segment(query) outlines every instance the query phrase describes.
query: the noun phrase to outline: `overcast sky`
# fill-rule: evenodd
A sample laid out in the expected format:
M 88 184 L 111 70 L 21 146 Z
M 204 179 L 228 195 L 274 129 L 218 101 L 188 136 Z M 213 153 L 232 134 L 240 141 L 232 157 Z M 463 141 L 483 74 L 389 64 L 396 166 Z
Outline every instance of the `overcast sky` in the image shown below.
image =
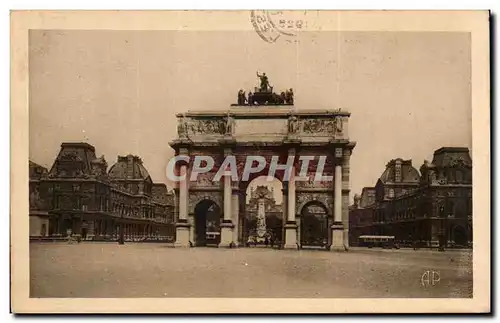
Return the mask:
M 272 44 L 264 42 L 255 32 L 133 31 L 30 31 L 30 160 L 50 168 L 62 142 L 87 142 L 95 146 L 97 155 L 105 155 L 110 167 L 120 155 L 133 154 L 141 156 L 154 181 L 166 182 L 165 167 L 173 152 L 168 144 L 176 135 L 175 113 L 191 110 L 227 109 L 231 103 L 235 103 L 237 91 L 242 88 L 250 90 L 257 85 L 256 71 L 265 72 L 276 89 L 294 88 L 297 109 L 323 108 L 328 109 L 341 108 L 352 113 L 349 126 L 350 139 L 357 142 L 351 161 L 351 185 L 353 193 L 361 192 L 362 187 L 374 185 L 390 159 L 399 157 L 412 160 L 417 170 L 425 159 L 432 160 L 433 151 L 443 146 L 471 147 L 470 37 L 467 33 L 435 32 L 304 32 L 293 42 L 279 41 Z

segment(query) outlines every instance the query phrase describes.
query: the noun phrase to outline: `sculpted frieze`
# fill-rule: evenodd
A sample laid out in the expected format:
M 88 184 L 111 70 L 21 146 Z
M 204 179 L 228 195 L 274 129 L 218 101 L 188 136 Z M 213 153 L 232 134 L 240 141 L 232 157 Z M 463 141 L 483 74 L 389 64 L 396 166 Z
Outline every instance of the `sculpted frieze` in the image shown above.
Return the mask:
M 201 173 L 197 175 L 196 180 L 196 181 L 191 182 L 191 186 L 200 188 L 204 187 L 211 188 L 216 187 L 220 187 L 220 182 L 218 181 L 213 181 L 213 179 L 216 173 L 214 172 L 210 172 L 206 173 Z
M 315 181 L 316 174 L 314 173 L 310 173 L 306 176 L 309 178 L 305 181 L 296 181 L 296 187 L 299 188 L 331 188 L 332 186 L 332 181 Z M 327 174 L 323 174 L 324 177 Z
M 307 119 L 303 120 L 302 130 L 306 134 L 322 134 L 335 136 L 333 135 L 339 135 L 343 133 L 343 121 L 341 117 L 336 117 L 333 119 Z
M 328 215 L 332 214 L 333 197 L 331 197 L 331 194 L 325 193 L 317 193 L 301 192 L 297 193 L 296 208 L 296 214 L 300 214 L 302 211 L 305 205 L 311 202 L 318 202 L 323 205 L 327 209 Z
M 232 123 L 230 126 L 225 118 L 219 119 L 190 119 L 187 123 L 187 133 L 198 134 L 217 134 L 222 135 L 226 133 L 226 131 L 230 130 Z
M 215 191 L 217 192 L 190 192 L 189 195 L 188 205 L 189 211 L 190 214 L 194 214 L 196 206 L 201 202 L 204 200 L 210 200 L 216 203 L 218 207 L 222 210 L 223 205 L 222 202 L 222 196 L 221 192 Z

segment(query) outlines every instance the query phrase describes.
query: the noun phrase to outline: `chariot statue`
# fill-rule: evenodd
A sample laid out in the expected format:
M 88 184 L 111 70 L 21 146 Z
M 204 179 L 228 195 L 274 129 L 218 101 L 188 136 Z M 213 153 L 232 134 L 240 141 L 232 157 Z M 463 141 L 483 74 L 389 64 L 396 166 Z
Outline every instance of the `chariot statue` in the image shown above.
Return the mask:
M 257 70 L 256 74 L 259 79 L 259 86 L 255 87 L 253 93 L 249 91 L 247 99 L 246 92 L 241 88 L 238 93 L 237 105 L 294 105 L 294 97 L 293 89 L 289 89 L 276 93 L 273 92 L 273 88 L 270 84 L 268 76 L 264 73 L 260 74 Z

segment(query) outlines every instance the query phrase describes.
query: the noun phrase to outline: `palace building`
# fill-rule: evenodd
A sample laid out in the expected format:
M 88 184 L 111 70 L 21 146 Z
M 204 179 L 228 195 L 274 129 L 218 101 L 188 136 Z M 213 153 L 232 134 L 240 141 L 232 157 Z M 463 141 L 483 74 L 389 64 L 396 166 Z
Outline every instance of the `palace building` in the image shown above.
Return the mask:
M 165 184 L 154 183 L 139 157 L 130 155 L 126 156 L 118 156 L 117 162 L 107 171 L 108 165 L 104 157 L 97 158 L 94 147 L 86 143 L 63 143 L 57 157 L 49 171 L 43 167 L 30 161 L 30 237 L 34 238 L 47 237 L 63 237 L 70 233 L 80 235 L 83 239 L 102 240 L 114 240 L 118 238 L 121 225 L 123 226 L 125 240 L 131 241 L 160 240 L 173 240 L 175 232 L 173 215 L 174 197 L 167 189 Z
M 417 241 L 422 245 L 426 246 L 469 247 L 472 243 L 472 162 L 468 148 L 456 147 L 444 147 L 435 151 L 432 162 L 425 161 L 420 168 L 420 174 L 412 165 L 411 160 L 394 159 L 390 161 L 374 187 L 368 187 L 364 188 L 361 195 L 356 195 L 349 212 L 350 244 L 357 245 L 359 237 L 363 235 L 379 235 L 394 236 L 396 241 L 403 245 L 410 245 Z
M 42 178 L 46 177 L 48 170 L 44 167 L 29 160 L 29 232 L 30 236 L 41 236 L 43 237 L 48 235 L 49 220 L 48 207 L 46 200 L 46 196 L 40 196 L 40 184 Z

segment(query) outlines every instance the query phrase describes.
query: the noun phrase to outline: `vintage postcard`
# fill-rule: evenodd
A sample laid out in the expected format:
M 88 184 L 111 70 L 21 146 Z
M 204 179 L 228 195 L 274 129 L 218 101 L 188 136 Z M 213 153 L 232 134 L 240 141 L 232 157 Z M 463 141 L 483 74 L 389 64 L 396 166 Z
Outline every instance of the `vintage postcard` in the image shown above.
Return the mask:
M 16 313 L 479 313 L 490 312 L 490 139 L 489 11 L 277 11 L 255 10 L 247 11 L 15 11 L 11 13 L 12 148 L 11 163 L 12 310 Z

